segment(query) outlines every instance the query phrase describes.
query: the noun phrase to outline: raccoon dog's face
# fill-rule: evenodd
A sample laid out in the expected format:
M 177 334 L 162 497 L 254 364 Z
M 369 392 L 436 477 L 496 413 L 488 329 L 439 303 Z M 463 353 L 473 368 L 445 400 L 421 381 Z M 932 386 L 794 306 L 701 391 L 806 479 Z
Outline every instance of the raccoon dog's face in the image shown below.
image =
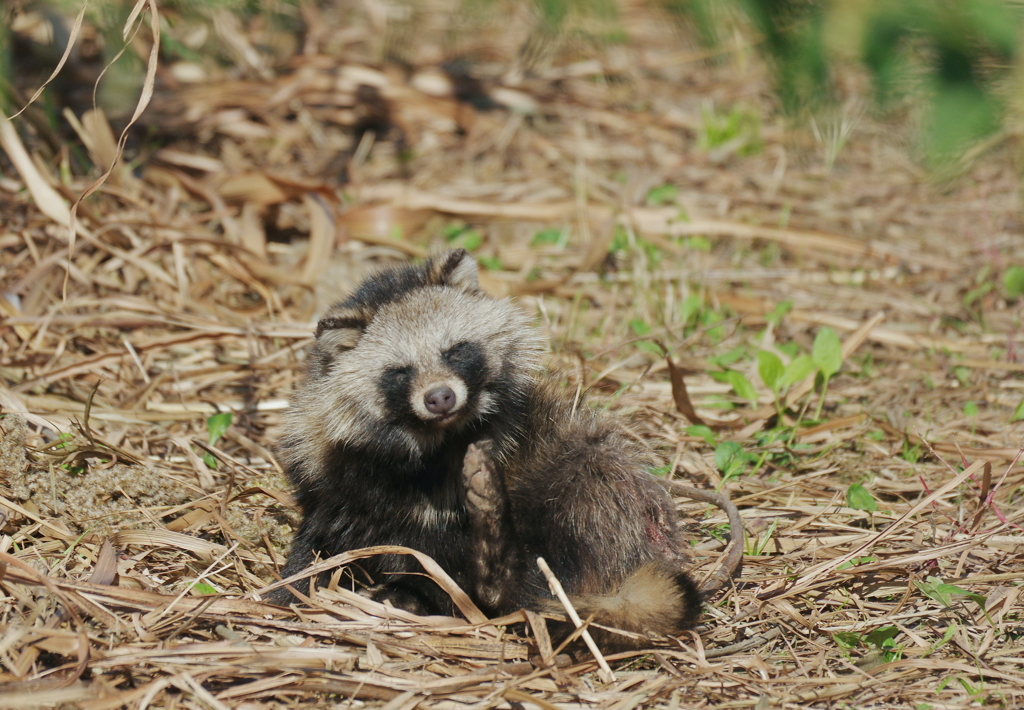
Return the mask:
M 333 443 L 367 446 L 385 452 L 418 456 L 440 447 L 448 435 L 496 414 L 528 385 L 541 348 L 537 331 L 520 311 L 507 301 L 491 298 L 478 289 L 476 262 L 463 249 L 436 256 L 421 267 L 385 271 L 367 280 L 348 300 L 331 309 L 318 324 L 317 343 L 311 355 L 310 378 L 302 395 L 304 416 L 316 416 L 326 438 Z

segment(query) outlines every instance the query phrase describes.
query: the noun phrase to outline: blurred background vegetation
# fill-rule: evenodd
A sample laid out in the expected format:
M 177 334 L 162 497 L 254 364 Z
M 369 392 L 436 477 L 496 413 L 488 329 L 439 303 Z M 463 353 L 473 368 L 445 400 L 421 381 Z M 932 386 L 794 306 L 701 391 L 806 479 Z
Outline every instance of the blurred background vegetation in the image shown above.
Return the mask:
M 794 125 L 809 126 L 837 154 L 858 111 L 873 110 L 884 118 L 912 123 L 921 160 L 940 174 L 968 155 L 1004 144 L 1015 146 L 1024 110 L 1020 40 L 1022 2 L 994 0 L 499 0 L 458 0 L 449 4 L 447 68 L 470 73 L 474 63 L 488 60 L 460 50 L 464 38 L 512 13 L 533 13 L 533 29 L 520 50 L 522 73 L 560 58 L 584 59 L 628 40 L 628 15 L 639 3 L 679 26 L 681 44 L 696 41 L 708 50 L 706 62 L 737 61 L 744 51 L 758 52 L 771 69 L 778 110 Z M 160 0 L 164 62 L 231 66 L 264 75 L 297 51 L 307 30 L 300 0 Z M 92 0 L 86 13 L 93 32 L 85 31 L 67 72 L 53 87 L 66 96 L 77 92 L 91 99 L 93 79 L 109 64 L 96 98 L 112 117 L 131 110 L 145 71 L 138 52 L 120 52 L 122 28 L 135 2 L 127 0 Z M 6 112 L 19 108 L 26 97 L 15 90 L 27 74 L 47 75 L 62 54 L 70 18 L 82 8 L 83 0 L 13 1 L 0 7 L 0 99 Z M 422 0 L 309 0 L 316 7 L 368 14 L 380 32 L 379 63 L 409 63 Z M 874 98 L 866 105 L 852 104 L 843 79 L 864 77 Z M 230 24 L 256 39 L 251 47 L 231 43 Z M 66 19 L 40 28 L 24 20 L 30 10 L 35 17 Z

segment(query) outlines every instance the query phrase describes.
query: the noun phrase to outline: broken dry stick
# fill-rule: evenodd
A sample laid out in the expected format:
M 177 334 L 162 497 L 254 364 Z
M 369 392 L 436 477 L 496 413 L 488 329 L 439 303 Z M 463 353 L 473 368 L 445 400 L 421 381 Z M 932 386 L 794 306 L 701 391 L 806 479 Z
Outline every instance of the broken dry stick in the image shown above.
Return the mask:
M 552 593 L 557 597 L 565 609 L 567 614 L 577 629 L 582 627 L 582 621 L 571 603 L 562 586 L 543 557 L 537 557 L 537 564 L 547 580 Z M 594 656 L 599 666 L 599 676 L 603 682 L 610 683 L 615 681 L 615 677 L 607 663 L 587 629 L 581 629 L 580 635 Z

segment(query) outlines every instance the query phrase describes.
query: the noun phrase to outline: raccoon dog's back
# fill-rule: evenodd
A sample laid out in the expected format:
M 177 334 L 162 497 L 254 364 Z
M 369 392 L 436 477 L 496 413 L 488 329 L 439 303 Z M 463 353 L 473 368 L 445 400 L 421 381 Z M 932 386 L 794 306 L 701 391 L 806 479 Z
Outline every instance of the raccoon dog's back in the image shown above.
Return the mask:
M 294 397 L 282 448 L 304 517 L 284 573 L 297 573 L 316 557 L 374 545 L 404 545 L 431 555 L 488 613 L 501 614 L 521 608 L 549 609 L 550 595 L 534 560 L 543 555 L 583 613 L 594 613 L 596 622 L 641 633 L 676 633 L 693 624 L 699 609 L 698 594 L 684 568 L 674 506 L 644 468 L 645 450 L 612 419 L 598 416 L 539 374 L 540 336 L 528 319 L 508 301 L 490 298 L 478 288 L 476 263 L 463 249 L 437 255 L 424 264 L 383 271 L 365 281 L 348 299 L 329 310 L 318 326 L 305 381 Z M 453 613 L 451 601 L 409 557 L 391 555 L 365 559 L 355 573 L 375 597 L 421 613 Z

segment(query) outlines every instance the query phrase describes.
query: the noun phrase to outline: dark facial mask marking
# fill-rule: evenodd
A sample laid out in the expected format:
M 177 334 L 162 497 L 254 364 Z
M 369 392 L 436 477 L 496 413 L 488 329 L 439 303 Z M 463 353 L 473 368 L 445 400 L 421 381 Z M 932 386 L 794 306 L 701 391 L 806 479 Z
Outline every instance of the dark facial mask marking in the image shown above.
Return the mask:
M 471 398 L 478 393 L 486 379 L 486 360 L 480 345 L 469 341 L 462 341 L 445 352 L 442 357 L 445 363 L 452 372 L 460 377 L 465 384 Z
M 399 418 L 405 420 L 411 416 L 415 418 L 408 405 L 412 380 L 415 373 L 414 367 L 409 366 L 390 368 L 381 375 L 378 381 L 378 385 L 383 395 L 386 410 Z

